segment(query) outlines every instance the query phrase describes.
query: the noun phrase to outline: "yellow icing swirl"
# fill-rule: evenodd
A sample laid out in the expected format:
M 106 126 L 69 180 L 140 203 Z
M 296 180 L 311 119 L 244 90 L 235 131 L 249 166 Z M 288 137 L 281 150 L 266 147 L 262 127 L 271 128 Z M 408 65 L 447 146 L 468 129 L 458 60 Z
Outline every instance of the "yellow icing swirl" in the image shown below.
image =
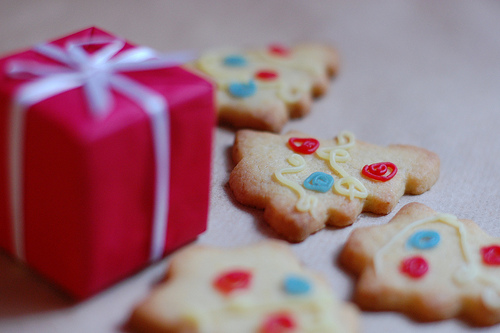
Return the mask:
M 337 140 L 338 144 L 332 147 L 319 148 L 316 152 L 317 155 L 321 158 L 327 160 L 330 158 L 330 151 L 334 149 L 348 149 L 355 145 L 355 137 L 353 133 L 348 131 L 341 131 L 337 137 Z
M 337 139 L 339 145 L 332 147 L 319 148 L 316 152 L 316 155 L 320 158 L 328 161 L 330 168 L 338 174 L 341 178 L 334 183 L 334 188 L 337 193 L 344 196 L 349 197 L 350 201 L 356 198 L 365 199 L 368 195 L 368 191 L 364 185 L 356 178 L 350 175 L 339 163 L 344 163 L 350 160 L 352 158 L 347 150 L 348 149 L 355 145 L 355 137 L 353 133 L 347 131 L 343 131 L 339 135 Z
M 481 296 L 484 304 L 487 308 L 494 309 L 500 309 L 500 294 L 499 290 L 495 290 L 494 288 L 490 287 L 486 287 L 483 292 Z
M 278 97 L 284 101 L 288 103 L 295 103 L 299 101 L 303 96 L 311 90 L 311 83 L 305 80 L 301 80 L 296 84 L 294 85 L 284 80 L 279 80 Z
M 344 163 L 350 160 L 350 155 L 348 151 L 344 149 L 334 149 L 330 150 L 329 158 L 328 159 L 330 167 L 335 171 L 342 177 L 348 177 L 349 175 L 343 168 L 339 163 Z
M 334 187 L 337 192 L 342 195 L 349 197 L 350 200 L 353 200 L 355 197 L 360 198 L 365 198 L 368 196 L 368 192 L 365 186 L 356 178 L 351 176 L 347 176 L 342 178 L 338 181 L 334 183 Z
M 313 209 L 317 206 L 318 200 L 317 198 L 313 196 L 306 193 L 305 189 L 296 182 L 290 180 L 283 176 L 282 174 L 297 173 L 305 169 L 306 163 L 304 159 L 301 155 L 297 154 L 292 154 L 287 160 L 292 167 L 282 169 L 274 173 L 275 178 L 283 185 L 286 186 L 296 192 L 299 197 L 299 199 L 296 205 L 296 209 L 301 212 L 309 211 L 312 213 Z

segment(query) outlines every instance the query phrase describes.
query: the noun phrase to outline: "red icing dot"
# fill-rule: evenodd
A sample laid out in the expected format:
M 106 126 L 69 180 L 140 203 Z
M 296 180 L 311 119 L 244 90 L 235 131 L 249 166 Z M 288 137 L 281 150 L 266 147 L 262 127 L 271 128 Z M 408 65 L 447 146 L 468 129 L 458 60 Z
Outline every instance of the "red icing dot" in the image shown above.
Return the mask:
M 252 276 L 251 272 L 244 270 L 230 270 L 232 271 L 227 271 L 221 274 L 214 280 L 213 284 L 216 289 L 220 292 L 224 294 L 229 294 L 235 290 L 240 289 L 247 289 L 250 285 L 251 280 Z
M 383 162 L 379 163 L 375 163 L 370 165 L 365 165 L 362 170 L 362 174 L 370 178 L 384 182 L 389 180 L 393 178 L 396 174 L 398 170 L 395 164 L 388 162 Z M 390 170 L 391 170 L 389 174 L 386 173 Z
M 485 247 L 481 248 L 481 254 L 483 258 L 483 262 L 488 265 L 496 265 L 494 266 L 500 265 L 500 246 L 498 245 L 492 245 Z
M 261 328 L 260 333 L 286 333 L 293 332 L 296 327 L 296 323 L 291 314 L 287 313 L 277 313 L 271 315 L 267 317 L 263 324 Z
M 320 145 L 318 140 L 313 138 L 301 138 L 291 137 L 289 140 L 289 144 L 294 151 L 298 153 L 307 154 L 311 154 L 315 152 L 319 147 L 319 145 Z
M 407 258 L 402 261 L 400 269 L 402 273 L 406 274 L 413 278 L 419 278 L 425 275 L 429 268 L 427 261 L 423 258 L 418 256 Z
M 291 54 L 291 50 L 288 48 L 282 45 L 276 44 L 271 44 L 268 49 L 270 53 L 277 56 L 286 57 L 290 55 Z
M 260 70 L 262 71 L 258 71 L 255 75 L 255 77 L 261 80 L 265 80 L 268 81 L 277 79 L 279 75 L 278 74 L 276 71 L 272 70 Z

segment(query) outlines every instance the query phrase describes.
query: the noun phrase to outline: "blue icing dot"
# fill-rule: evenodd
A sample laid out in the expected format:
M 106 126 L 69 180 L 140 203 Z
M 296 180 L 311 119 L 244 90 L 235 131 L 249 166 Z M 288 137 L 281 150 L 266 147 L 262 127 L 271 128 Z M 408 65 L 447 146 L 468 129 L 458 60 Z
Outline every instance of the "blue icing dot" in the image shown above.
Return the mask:
M 315 172 L 309 176 L 304 182 L 303 186 L 307 189 L 312 190 L 320 192 L 326 192 L 330 190 L 333 185 L 334 181 L 334 178 L 330 175 L 322 172 Z
M 430 249 L 436 246 L 440 241 L 440 236 L 438 232 L 431 230 L 421 230 L 423 231 L 418 231 L 413 234 L 408 240 L 407 245 L 419 249 Z
M 285 291 L 287 294 L 296 295 L 307 294 L 312 288 L 312 287 L 310 283 L 306 278 L 295 275 L 290 275 L 285 278 L 284 283 L 284 287 Z
M 226 56 L 223 61 L 224 65 L 231 67 L 243 67 L 247 65 L 247 61 L 246 58 L 240 55 L 228 55 L 230 56 Z
M 234 96 L 235 97 L 241 97 L 239 98 L 249 97 L 255 94 L 257 90 L 257 86 L 254 80 L 250 80 L 248 83 L 238 82 L 234 82 L 230 83 L 229 87 L 228 87 L 230 94 Z

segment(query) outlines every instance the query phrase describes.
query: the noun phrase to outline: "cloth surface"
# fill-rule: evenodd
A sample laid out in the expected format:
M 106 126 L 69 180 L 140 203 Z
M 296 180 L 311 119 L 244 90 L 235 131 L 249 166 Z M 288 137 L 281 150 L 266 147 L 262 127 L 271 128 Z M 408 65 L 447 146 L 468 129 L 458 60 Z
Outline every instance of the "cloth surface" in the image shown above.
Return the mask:
M 499 155 L 500 135 L 500 2 L 493 0 L 395 1 L 332 1 L 324 0 L 304 1 L 294 0 L 272 1 L 138 0 L 80 1 L 48 0 L 44 1 L 4 0 L 0 6 L 0 51 L 2 55 L 94 25 L 141 45 L 146 45 L 163 52 L 183 50 L 199 51 L 218 46 L 264 46 L 272 42 L 291 44 L 306 41 L 330 43 L 339 50 L 342 60 L 339 75 L 333 80 L 329 93 L 314 103 L 311 114 L 304 118 L 288 122 L 282 133 L 295 129 L 323 138 L 331 138 L 344 129 L 352 130 L 360 140 L 383 145 L 399 143 L 421 146 L 437 153 L 441 159 L 441 176 L 430 192 L 417 196 L 404 196 L 391 214 L 384 216 L 362 214 L 353 226 L 341 229 L 326 229 L 291 247 L 306 266 L 325 275 L 340 299 L 350 300 L 354 285 L 353 278 L 338 266 L 337 257 L 348 236 L 355 228 L 386 223 L 406 203 L 418 201 L 438 211 L 473 220 L 489 234 L 500 237 L 500 159 Z M 0 257 L 0 332 L 126 332 L 126 321 L 135 304 L 145 297 L 163 278 L 169 257 L 86 301 L 74 303 L 46 282 L 1 252 Z M 230 154 L 235 132 L 231 128 L 217 127 L 215 131 L 210 210 L 208 230 L 198 239 L 198 243 L 227 247 L 245 245 L 276 236 L 264 222 L 262 212 L 242 206 L 235 201 L 227 184 L 233 165 Z M 417 323 L 400 314 L 389 312 L 362 312 L 361 331 L 372 333 L 390 330 L 401 332 L 472 332 L 478 330 L 457 320 L 429 323 Z M 495 332 L 498 326 L 480 332 Z

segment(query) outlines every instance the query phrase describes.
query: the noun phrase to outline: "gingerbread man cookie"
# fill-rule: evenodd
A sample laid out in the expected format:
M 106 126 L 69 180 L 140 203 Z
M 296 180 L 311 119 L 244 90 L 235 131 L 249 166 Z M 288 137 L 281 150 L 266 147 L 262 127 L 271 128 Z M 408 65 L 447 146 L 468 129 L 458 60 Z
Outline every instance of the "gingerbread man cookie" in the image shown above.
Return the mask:
M 265 209 L 264 218 L 272 228 L 288 240 L 293 242 L 302 241 L 311 234 L 329 225 L 340 227 L 352 224 L 362 211 L 383 214 L 389 213 L 397 203 L 403 194 L 420 194 L 428 190 L 437 180 L 439 173 L 439 159 L 436 154 L 421 148 L 405 145 L 394 145 L 382 147 L 358 141 L 351 132 L 343 132 L 334 140 L 320 140 L 299 132 L 293 132 L 283 135 L 247 130 L 241 130 L 237 132 L 233 149 L 233 159 L 236 165 L 230 176 L 229 184 L 237 201 L 243 204 Z
M 267 49 L 251 50 L 223 50 L 206 52 L 195 62 L 188 66 L 216 82 L 217 90 L 218 117 L 220 123 L 225 123 L 237 128 L 251 128 L 279 132 L 290 117 L 301 117 L 309 113 L 313 98 L 324 94 L 328 88 L 330 78 L 336 73 L 338 66 L 338 58 L 335 50 L 325 45 L 313 44 L 304 44 L 291 48 L 287 48 L 277 45 L 271 45 Z
M 325 280 L 306 269 L 300 264 L 287 244 L 279 241 L 268 241 L 251 246 L 234 249 L 220 249 L 202 246 L 191 246 L 178 253 L 172 258 L 167 281 L 157 287 L 148 298 L 135 309 L 130 320 L 131 326 L 138 332 L 155 332 L 254 333 L 352 332 L 357 331 L 357 310 L 352 305 L 344 304 L 335 298 L 328 284 Z
M 477 325 L 492 325 L 500 322 L 500 239 L 489 236 L 471 220 L 459 220 L 454 215 L 437 213 L 423 204 L 412 203 L 403 207 L 387 225 L 356 229 L 350 236 L 340 256 L 341 262 L 359 277 L 355 294 L 355 300 L 362 308 L 372 310 L 390 310 L 403 312 L 419 320 L 430 321 L 461 317 Z

